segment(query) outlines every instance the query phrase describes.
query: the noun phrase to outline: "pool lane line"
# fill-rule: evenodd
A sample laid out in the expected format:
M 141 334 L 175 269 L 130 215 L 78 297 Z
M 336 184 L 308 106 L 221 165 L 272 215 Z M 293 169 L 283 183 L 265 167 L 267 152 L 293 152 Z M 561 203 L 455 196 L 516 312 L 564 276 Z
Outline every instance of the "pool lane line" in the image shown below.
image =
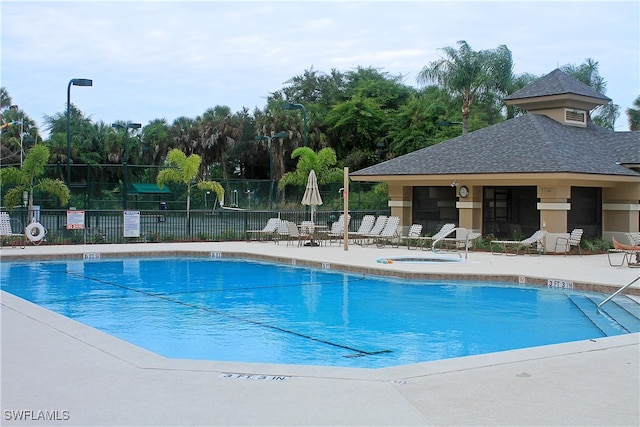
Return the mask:
M 201 307 L 197 305 L 169 298 L 161 294 L 155 294 L 108 281 L 101 279 L 83 275 L 77 273 L 67 272 L 67 274 L 104 284 L 135 292 L 139 293 L 143 295 L 173 303 L 198 310 L 206 311 L 220 316 L 230 318 L 239 321 L 274 330 L 316 342 L 351 351 L 357 354 L 344 356 L 345 357 L 357 357 L 368 356 L 389 353 L 393 350 L 388 350 L 368 351 L 359 349 L 346 345 L 336 343 L 277 326 L 263 322 L 247 319 L 218 310 L 213 309 L 206 307 Z
M 195 290 L 191 291 L 158 293 L 151 294 L 157 296 L 184 295 L 202 293 L 226 292 L 269 289 L 274 289 L 292 287 L 301 287 L 319 285 L 328 285 L 343 284 L 342 280 L 338 281 L 322 282 L 279 285 L 256 286 L 248 287 Z M 110 295 L 96 295 L 92 296 L 88 296 L 80 297 L 49 300 L 43 300 L 42 303 L 61 303 L 84 300 L 95 300 L 108 299 L 127 298 L 127 295 L 114 296 Z M 361 276 L 353 276 L 356 278 L 351 282 L 361 281 L 365 280 L 367 276 L 363 275 Z M 64 272 L 67 274 L 74 275 L 96 281 L 96 279 L 74 273 Z M 112 286 L 112 283 L 102 281 Z
M 196 290 L 192 291 L 172 292 L 160 293 L 156 295 L 174 295 L 217 292 L 227 292 L 251 290 L 274 289 L 292 287 L 299 287 L 319 285 L 325 285 L 344 284 L 343 279 L 339 280 L 326 282 L 304 283 L 280 285 L 272 285 L 260 286 L 214 289 Z M 360 276 L 354 276 L 353 282 L 366 280 L 365 274 Z

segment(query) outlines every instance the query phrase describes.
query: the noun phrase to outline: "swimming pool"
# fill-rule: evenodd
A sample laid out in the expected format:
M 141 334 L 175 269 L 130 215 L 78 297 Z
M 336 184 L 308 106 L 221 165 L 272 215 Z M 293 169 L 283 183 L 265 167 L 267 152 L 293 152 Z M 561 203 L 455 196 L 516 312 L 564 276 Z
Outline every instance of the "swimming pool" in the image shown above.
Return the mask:
M 594 338 L 605 336 L 576 306 L 567 296 L 568 291 L 484 282 L 456 282 L 400 280 L 246 260 L 170 257 L 97 260 L 74 260 L 35 262 L 3 262 L 0 286 L 3 290 L 164 356 L 173 358 L 376 368 Z M 612 333 L 626 333 L 612 322 Z

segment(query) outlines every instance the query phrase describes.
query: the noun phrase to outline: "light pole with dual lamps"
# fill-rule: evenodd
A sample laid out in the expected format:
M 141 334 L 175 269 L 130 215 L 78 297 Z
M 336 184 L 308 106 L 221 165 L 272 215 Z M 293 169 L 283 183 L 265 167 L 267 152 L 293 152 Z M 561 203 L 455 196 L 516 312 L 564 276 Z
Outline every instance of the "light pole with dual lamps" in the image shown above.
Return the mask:
M 294 110 L 298 109 L 302 110 L 303 114 L 303 123 L 304 143 L 305 148 L 308 142 L 307 123 L 307 111 L 304 105 L 297 103 L 290 103 L 286 102 L 281 105 L 282 109 L 287 110 Z
M 255 135 L 255 140 L 267 140 L 269 148 L 269 208 L 270 210 L 272 207 L 273 179 L 272 174 L 273 164 L 272 157 L 273 152 L 272 145 L 272 139 L 277 138 L 283 138 L 289 135 L 287 131 L 281 131 L 270 137 L 268 136 Z
M 127 195 L 128 178 L 127 174 L 128 152 L 128 129 L 137 129 L 141 128 L 141 123 L 128 123 L 125 125 L 117 123 L 111 125 L 114 128 L 120 129 L 124 129 L 125 132 L 124 139 L 123 170 L 123 210 L 127 210 L 127 201 L 128 193 Z
M 66 127 L 67 141 L 67 185 L 70 185 L 71 177 L 70 167 L 71 155 L 71 146 L 70 123 L 70 100 L 71 86 L 92 86 L 93 84 L 91 79 L 76 78 L 70 80 L 68 84 L 67 91 L 67 123 Z

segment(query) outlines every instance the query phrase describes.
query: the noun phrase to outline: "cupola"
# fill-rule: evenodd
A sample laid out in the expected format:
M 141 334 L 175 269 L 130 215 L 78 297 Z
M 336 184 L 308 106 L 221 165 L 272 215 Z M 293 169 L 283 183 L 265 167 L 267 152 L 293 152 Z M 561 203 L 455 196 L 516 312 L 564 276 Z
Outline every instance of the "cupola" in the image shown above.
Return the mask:
M 557 69 L 527 86 L 515 92 L 504 99 L 507 105 L 515 105 L 530 113 L 545 115 L 565 125 L 573 126 L 586 127 L 589 119 L 589 112 L 597 106 L 608 104 L 612 100 L 587 85 L 577 80 L 560 70 Z

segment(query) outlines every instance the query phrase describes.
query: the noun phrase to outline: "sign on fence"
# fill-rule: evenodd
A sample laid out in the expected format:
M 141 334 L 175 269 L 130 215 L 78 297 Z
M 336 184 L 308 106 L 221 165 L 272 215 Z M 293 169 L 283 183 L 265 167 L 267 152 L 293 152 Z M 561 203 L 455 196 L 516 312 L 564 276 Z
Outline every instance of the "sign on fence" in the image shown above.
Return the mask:
M 124 220 L 123 235 L 125 237 L 140 237 L 140 211 L 123 211 Z
M 66 226 L 67 230 L 81 230 L 85 229 L 85 210 L 80 211 L 74 210 L 67 210 L 67 222 Z

